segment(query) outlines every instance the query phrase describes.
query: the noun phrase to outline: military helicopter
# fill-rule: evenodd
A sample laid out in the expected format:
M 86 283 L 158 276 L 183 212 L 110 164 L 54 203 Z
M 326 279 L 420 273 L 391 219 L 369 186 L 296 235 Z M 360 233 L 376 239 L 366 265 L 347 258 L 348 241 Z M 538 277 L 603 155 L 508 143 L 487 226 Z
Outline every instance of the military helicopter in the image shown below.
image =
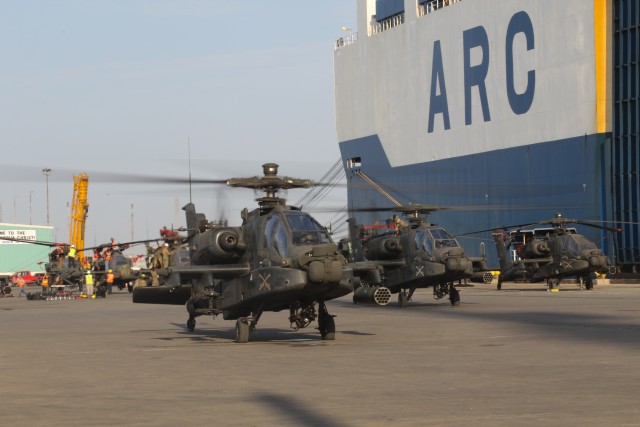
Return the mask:
M 509 226 L 493 229 L 461 234 L 459 236 L 492 231 L 500 264 L 500 273 L 496 289 L 502 289 L 503 282 L 512 281 L 539 282 L 546 281 L 549 290 L 556 292 L 562 279 L 576 276 L 580 289 L 593 290 L 593 273 L 606 273 L 612 270 L 609 260 L 595 244 L 584 236 L 577 233 L 575 229 L 567 227 L 568 224 L 579 224 L 617 233 L 620 229 L 603 226 L 584 221 L 564 218 L 561 213 L 557 213 L 553 219 L 532 223 Z M 524 229 L 535 225 L 544 225 L 547 227 L 532 229 Z
M 45 271 L 51 279 L 50 283 L 52 287 L 64 287 L 65 285 L 73 287 L 77 287 L 83 275 L 82 271 L 78 265 L 67 259 L 65 255 L 68 251 L 71 245 L 64 243 L 57 243 L 35 240 L 22 240 L 6 237 L 0 237 L 1 240 L 5 240 L 50 247 L 52 250 L 48 255 L 48 261 L 45 265 Z
M 48 254 L 48 261 L 45 265 L 45 271 L 50 278 L 50 287 L 63 289 L 65 285 L 74 288 L 78 288 L 82 282 L 85 272 L 90 267 L 80 264 L 77 260 L 68 258 L 67 254 L 71 245 L 67 243 L 58 243 L 34 240 L 20 240 L 1 236 L 0 239 L 51 247 L 52 251 Z M 123 255 L 123 251 L 130 246 L 143 243 L 174 240 L 164 237 L 157 239 L 151 239 L 135 241 L 112 245 L 108 243 L 92 247 L 80 248 L 76 252 L 86 252 L 95 251 L 99 253 L 109 246 L 112 250 L 112 258 L 109 269 L 113 270 L 114 276 L 114 285 L 122 290 L 138 277 L 139 271 L 133 269 L 131 260 Z M 106 275 L 104 258 L 100 258 L 92 264 L 90 268 L 98 281 Z
M 187 266 L 169 266 L 164 273 L 164 286 L 135 288 L 133 294 L 133 303 L 186 304 L 189 315 L 186 329 L 193 331 L 196 324 L 196 317 L 202 315 L 222 315 L 225 320 L 236 320 L 235 333 L 237 342 L 247 343 L 251 332 L 255 332 L 259 319 L 264 312 L 288 310 L 291 329 L 297 330 L 307 327 L 317 319 L 320 334 L 323 340 L 335 340 L 335 322 L 324 302 L 353 292 L 353 272 L 345 267 L 346 261 L 327 231 L 310 215 L 297 207 L 287 205 L 285 200 L 276 196 L 277 191 L 298 188 L 309 188 L 315 185 L 312 181 L 278 176 L 278 164 L 265 162 L 262 166 L 264 177 L 234 178 L 224 181 L 227 186 L 247 188 L 264 191 L 266 196 L 256 199 L 258 207 L 251 211 L 245 208 L 241 213 L 242 225 L 238 227 L 216 226 L 201 213 L 197 213 L 193 202 L 185 205 L 187 239 L 191 263 Z
M 433 287 L 434 299 L 441 299 L 448 295 L 451 305 L 456 306 L 460 305 L 460 295 L 454 284 L 473 276 L 473 263 L 455 238 L 444 229 L 427 221 L 426 215 L 442 208 L 425 205 L 402 205 L 391 208 L 373 209 L 399 212 L 405 215 L 406 222 L 394 215 L 389 224 L 391 228 L 381 233 L 367 233 L 367 229 L 356 222 L 354 218 L 348 219 L 350 235 L 349 242 L 342 242 L 342 248 L 348 247 L 349 259 L 353 262 L 354 274 L 360 278 L 361 286 L 355 290 L 353 299 L 355 303 L 375 303 L 379 305 L 385 305 L 389 302 L 391 294 L 398 293 L 398 302 L 401 307 L 407 306 L 417 288 Z

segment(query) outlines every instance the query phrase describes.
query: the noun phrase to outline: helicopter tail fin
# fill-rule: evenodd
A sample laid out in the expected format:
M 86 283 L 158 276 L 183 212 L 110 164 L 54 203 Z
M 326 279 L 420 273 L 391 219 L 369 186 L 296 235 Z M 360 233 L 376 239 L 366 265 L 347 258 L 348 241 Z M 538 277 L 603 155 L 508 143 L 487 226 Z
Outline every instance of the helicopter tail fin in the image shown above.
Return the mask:
M 507 250 L 507 246 L 510 242 L 505 241 L 504 233 L 496 233 L 493 235 L 496 245 L 497 253 L 499 260 L 500 264 L 500 268 L 502 272 L 506 271 L 511 265 L 508 257 Z
M 201 213 L 197 213 L 195 209 L 195 205 L 192 203 L 187 203 L 182 209 L 185 211 L 186 221 L 188 232 L 187 236 L 190 240 L 200 232 L 204 232 L 206 230 L 207 220 L 205 215 Z
M 355 218 L 350 218 L 346 221 L 348 222 L 350 241 L 351 239 L 351 251 L 353 256 L 353 260 L 357 262 L 364 261 L 364 252 L 361 239 L 362 237 L 362 226 L 356 222 Z

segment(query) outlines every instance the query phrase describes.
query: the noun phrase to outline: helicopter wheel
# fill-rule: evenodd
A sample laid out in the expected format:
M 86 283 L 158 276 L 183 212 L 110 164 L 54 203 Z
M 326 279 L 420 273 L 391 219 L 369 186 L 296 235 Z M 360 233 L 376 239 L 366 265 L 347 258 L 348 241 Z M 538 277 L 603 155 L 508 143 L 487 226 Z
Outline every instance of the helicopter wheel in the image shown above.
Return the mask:
M 320 332 L 322 340 L 335 340 L 335 323 L 334 316 L 330 315 L 327 310 L 323 302 L 319 303 L 318 316 L 318 328 Z
M 585 286 L 586 290 L 593 290 L 594 282 L 593 283 L 593 278 L 590 276 L 588 276 L 585 281 Z
M 195 317 L 191 316 L 190 316 L 187 322 L 187 329 L 189 332 L 193 332 L 195 330 L 196 322 Z
M 551 278 L 552 279 L 548 279 L 548 290 L 553 291 L 557 291 L 559 288 L 560 280 L 558 279 L 555 280 Z
M 500 290 L 502 289 L 502 282 L 501 278 L 499 278 L 497 284 L 497 289 Z
M 328 317 L 322 316 L 319 317 L 319 328 L 322 340 L 335 340 L 335 321 L 333 317 L 329 315 Z
M 238 319 L 236 323 L 236 342 L 240 343 L 244 343 L 248 342 L 249 338 L 250 327 L 249 324 L 248 319 L 243 317 Z
M 403 308 L 407 306 L 408 305 L 408 301 L 409 299 L 407 294 L 405 291 L 401 291 L 398 295 L 398 302 L 401 308 L 402 307 Z
M 452 306 L 459 306 L 460 304 L 460 296 L 459 291 L 454 288 L 451 284 L 449 296 L 450 302 Z

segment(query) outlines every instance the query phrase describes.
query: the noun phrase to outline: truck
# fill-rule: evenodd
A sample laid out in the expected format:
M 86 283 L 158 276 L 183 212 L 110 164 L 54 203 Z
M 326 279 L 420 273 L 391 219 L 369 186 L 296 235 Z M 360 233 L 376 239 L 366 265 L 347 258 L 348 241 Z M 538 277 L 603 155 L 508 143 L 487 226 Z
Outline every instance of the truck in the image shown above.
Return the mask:
M 28 270 L 21 270 L 23 271 L 18 271 L 9 276 L 5 278 L 5 284 L 11 286 L 18 286 L 18 281 L 21 277 L 23 279 L 26 285 L 35 284 L 39 284 L 42 273 L 38 273 L 32 272 Z

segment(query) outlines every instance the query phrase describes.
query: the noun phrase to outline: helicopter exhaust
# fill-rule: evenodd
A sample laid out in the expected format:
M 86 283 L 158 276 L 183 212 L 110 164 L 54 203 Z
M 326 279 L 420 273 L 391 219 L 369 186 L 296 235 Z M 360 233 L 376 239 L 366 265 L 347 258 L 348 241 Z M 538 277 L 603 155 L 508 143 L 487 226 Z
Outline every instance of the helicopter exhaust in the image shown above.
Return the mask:
M 133 303 L 159 304 L 176 305 L 185 305 L 191 296 L 191 285 L 183 285 L 178 287 L 165 286 L 141 287 L 136 287 L 133 292 Z
M 353 300 L 354 303 L 367 304 L 373 304 L 383 306 L 388 304 L 391 298 L 391 292 L 388 288 L 380 286 L 362 286 L 354 291 Z

